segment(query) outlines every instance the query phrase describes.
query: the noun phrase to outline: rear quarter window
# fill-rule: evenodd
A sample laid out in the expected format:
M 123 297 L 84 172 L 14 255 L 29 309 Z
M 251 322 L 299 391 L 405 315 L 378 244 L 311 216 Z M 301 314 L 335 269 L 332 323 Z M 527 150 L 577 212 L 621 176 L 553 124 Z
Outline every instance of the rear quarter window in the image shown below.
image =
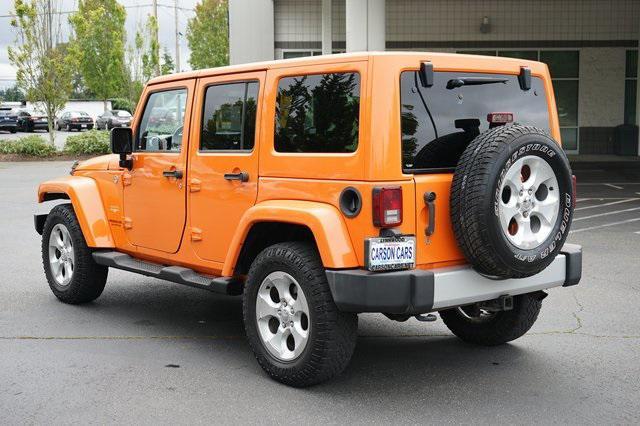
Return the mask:
M 540 78 L 532 77 L 532 88 L 527 91 L 521 89 L 516 75 L 503 75 L 476 73 L 438 72 L 434 73 L 434 83 L 432 87 L 422 87 L 416 71 L 406 71 L 401 74 L 401 129 L 403 170 L 407 173 L 427 172 L 454 169 L 467 145 L 479 134 L 489 129 L 488 114 L 494 112 L 512 112 L 514 116 L 514 123 L 534 126 L 549 132 L 549 116 L 546 95 L 543 82 Z M 448 81 L 463 77 L 488 77 L 507 80 L 506 83 L 497 83 L 447 88 Z
M 276 151 L 284 153 L 353 153 L 358 147 L 358 137 L 360 101 L 360 77 L 358 73 L 332 73 L 328 74 L 303 75 L 283 78 L 279 81 L 276 108 L 274 146 Z

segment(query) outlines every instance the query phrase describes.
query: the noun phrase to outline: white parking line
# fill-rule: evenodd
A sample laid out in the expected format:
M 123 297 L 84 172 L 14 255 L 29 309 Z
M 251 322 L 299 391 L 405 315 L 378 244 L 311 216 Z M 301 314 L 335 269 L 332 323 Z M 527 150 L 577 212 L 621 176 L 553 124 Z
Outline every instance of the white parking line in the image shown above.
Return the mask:
M 589 209 L 608 206 L 639 200 L 640 200 L 640 198 L 626 198 L 628 199 L 624 199 L 616 201 L 600 204 L 582 207 L 577 208 L 573 209 L 576 211 Z
M 630 219 L 622 221 L 595 226 L 573 230 L 570 231 L 570 234 L 575 233 L 603 228 L 617 225 L 640 221 L 640 218 L 633 218 L 635 219 Z
M 601 182 L 587 182 L 583 183 L 578 183 L 578 186 L 589 186 L 610 185 L 621 186 L 634 185 L 640 185 L 640 182 L 607 182 L 609 183 Z
M 575 201 L 577 202 L 594 201 L 599 201 L 618 200 L 625 200 L 629 198 L 627 197 L 598 197 L 596 198 L 579 198 Z M 640 193 L 637 194 L 640 195 Z
M 603 185 L 619 190 L 625 189 L 622 187 L 614 184 L 608 183 L 603 183 Z
M 640 210 L 640 207 L 637 207 L 633 208 L 603 213 L 588 216 L 577 218 L 572 221 L 576 221 L 585 220 L 598 217 L 606 216 L 610 215 L 623 213 L 633 211 Z

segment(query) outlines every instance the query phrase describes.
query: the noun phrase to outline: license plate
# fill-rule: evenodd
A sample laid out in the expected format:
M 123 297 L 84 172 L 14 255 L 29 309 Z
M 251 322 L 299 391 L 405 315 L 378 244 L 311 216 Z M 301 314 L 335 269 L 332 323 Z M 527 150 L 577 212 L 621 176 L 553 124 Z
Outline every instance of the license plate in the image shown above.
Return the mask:
M 392 237 L 370 238 L 365 240 L 365 268 L 371 271 L 383 271 L 415 268 L 415 236 L 400 236 L 398 237 Z
M 82 124 L 81 127 L 82 128 L 87 128 L 87 125 L 86 124 Z

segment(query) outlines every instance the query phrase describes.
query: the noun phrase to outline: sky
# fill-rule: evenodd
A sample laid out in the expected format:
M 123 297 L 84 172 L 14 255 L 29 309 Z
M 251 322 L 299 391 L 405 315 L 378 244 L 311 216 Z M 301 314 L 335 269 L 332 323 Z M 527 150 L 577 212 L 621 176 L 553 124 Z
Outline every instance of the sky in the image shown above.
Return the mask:
M 0 17 L 0 88 L 14 85 L 15 70 L 8 61 L 7 47 L 14 43 L 15 39 L 14 29 L 10 25 L 10 17 Z M 166 46 L 171 54 L 175 58 L 174 13 L 174 0 L 158 0 L 159 40 L 160 38 L 161 49 Z M 152 11 L 151 0 L 117 0 L 127 8 L 127 15 L 126 28 L 128 39 L 132 42 L 138 25 L 144 26 L 147 17 Z M 199 0 L 178 0 L 178 12 L 180 33 L 185 34 L 188 19 L 194 15 L 193 9 Z M 182 36 L 181 41 L 181 70 L 188 70 L 189 51 L 187 46 L 186 37 Z M 78 2 L 77 0 L 53 0 L 58 3 L 60 11 L 71 11 L 76 10 Z M 14 0 L 0 0 L 0 16 L 10 15 L 13 11 Z M 62 34 L 68 34 L 68 15 L 62 15 Z

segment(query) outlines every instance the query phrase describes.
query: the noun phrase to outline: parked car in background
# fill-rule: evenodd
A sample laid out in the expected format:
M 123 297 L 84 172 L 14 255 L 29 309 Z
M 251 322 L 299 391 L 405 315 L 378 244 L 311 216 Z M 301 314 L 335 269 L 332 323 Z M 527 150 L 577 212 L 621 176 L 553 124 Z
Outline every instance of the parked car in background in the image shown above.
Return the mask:
M 105 112 L 97 117 L 96 123 L 96 127 L 98 130 L 102 129 L 109 130 L 115 127 L 127 127 L 131 125 L 132 115 L 128 111 L 122 110 L 111 110 Z
M 56 129 L 59 130 L 65 129 L 66 131 L 77 130 L 79 131 L 84 130 L 91 130 L 94 126 L 94 122 L 92 118 L 86 112 L 80 111 L 69 111 L 63 113 L 56 123 Z
M 26 132 L 33 132 L 36 130 L 44 130 L 49 131 L 47 117 L 44 115 L 40 115 L 34 112 L 33 113 L 25 110 L 18 110 L 14 112 L 17 116 L 17 131 Z
M 0 131 L 8 131 L 12 133 L 17 133 L 17 115 L 9 111 L 0 110 Z

